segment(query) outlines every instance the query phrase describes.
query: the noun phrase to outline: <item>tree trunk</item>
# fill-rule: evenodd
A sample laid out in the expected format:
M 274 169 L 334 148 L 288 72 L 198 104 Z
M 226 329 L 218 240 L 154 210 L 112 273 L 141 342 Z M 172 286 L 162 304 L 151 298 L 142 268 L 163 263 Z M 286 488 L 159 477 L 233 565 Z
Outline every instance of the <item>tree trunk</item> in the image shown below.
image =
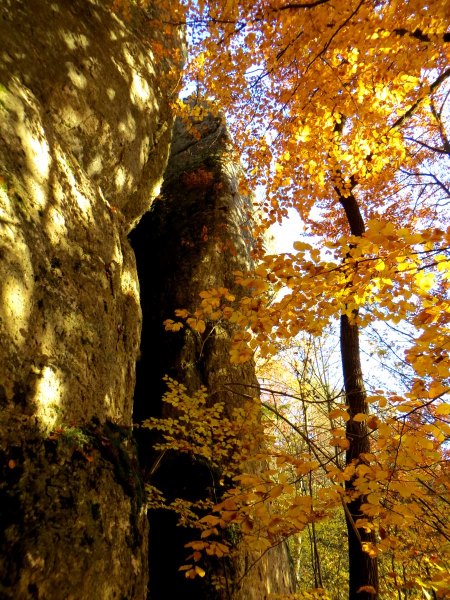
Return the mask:
M 205 385 L 211 403 L 223 402 L 229 416 L 232 408 L 242 406 L 245 400 L 241 392 L 256 394 L 257 383 L 253 364 L 235 365 L 230 363 L 229 353 L 232 328 L 229 323 L 209 322 L 203 335 L 186 327 L 176 333 L 164 331 L 163 320 L 174 317 L 174 309 L 183 308 L 193 311 L 200 303 L 199 292 L 214 287 L 224 287 L 237 294 L 233 271 L 247 269 L 251 264 L 252 237 L 250 231 L 252 207 L 251 199 L 240 192 L 243 175 L 222 117 L 209 114 L 203 121 L 189 123 L 199 131 L 196 137 L 178 120 L 174 131 L 172 150 L 160 198 L 130 236 L 136 254 L 141 290 L 143 317 L 141 359 L 137 366 L 137 381 L 135 397 L 135 420 L 141 421 L 150 416 L 159 416 L 163 413 L 161 398 L 166 388 L 161 378 L 166 374 L 184 384 L 190 393 Z M 163 598 L 261 600 L 272 594 L 291 591 L 290 569 L 284 549 L 276 549 L 262 560 L 240 581 L 247 567 L 255 558 L 242 550 L 235 562 L 210 562 L 205 579 L 188 580 L 178 569 L 186 560 L 187 552 L 183 544 L 198 537 L 197 533 L 176 526 L 176 519 L 166 512 L 150 513 L 150 597 L 154 600 Z M 179 497 L 195 500 L 220 493 L 219 478 L 208 465 L 184 456 L 165 454 L 150 482 L 161 489 L 169 500 Z M 158 459 L 151 450 L 152 438 L 144 429 L 138 435 L 142 463 L 147 472 L 152 471 Z M 215 575 L 226 576 L 226 587 L 215 590 L 210 577 Z
M 350 417 L 346 425 L 346 437 L 350 445 L 346 453 L 346 465 L 361 463 L 361 454 L 370 453 L 370 443 L 366 422 L 353 421 L 353 417 L 359 413 L 368 414 L 368 409 L 362 371 L 359 338 L 359 329 L 357 323 L 358 312 L 354 310 L 350 318 L 346 313 L 340 316 L 340 347 L 345 395 Z M 366 499 L 354 493 L 354 477 L 346 482 L 346 489 L 352 500 L 347 504 L 346 519 L 348 534 L 349 564 L 349 600 L 375 600 L 378 596 L 378 575 L 376 558 L 372 558 L 363 549 L 364 542 L 375 543 L 375 535 L 373 531 L 367 532 L 362 528 L 355 526 L 357 519 L 366 518 L 361 511 L 361 506 Z M 355 196 L 351 192 L 347 197 L 343 197 L 340 191 L 336 190 L 338 194 L 349 224 L 352 235 L 361 236 L 364 232 L 364 222 Z M 360 587 L 370 586 L 377 592 L 363 591 L 359 592 Z
M 96 600 L 115 598 L 144 599 L 147 585 L 147 528 L 143 487 L 131 430 L 135 362 L 138 354 L 141 317 L 134 257 L 125 234 L 155 198 L 167 159 L 172 121 L 168 103 L 181 66 L 169 57 L 181 47 L 176 29 L 172 36 L 156 25 L 160 16 L 152 3 L 145 11 L 133 7 L 127 19 L 106 0 L 4 0 L 0 8 L 0 260 L 0 598 L 18 600 L 30 598 Z M 161 46 L 166 50 L 166 61 L 151 61 Z
M 361 462 L 361 453 L 370 453 L 370 444 L 366 422 L 353 422 L 353 416 L 359 413 L 367 414 L 367 406 L 360 359 L 358 326 L 350 321 L 347 315 L 341 315 L 340 328 L 341 353 L 346 403 L 349 407 L 350 418 L 346 426 L 346 437 L 350 444 L 346 454 L 346 465 Z M 360 518 L 366 518 L 360 508 L 365 499 L 359 495 L 347 504 L 346 519 L 348 534 L 349 562 L 349 600 L 374 600 L 377 596 L 369 592 L 357 592 L 362 586 L 372 586 L 376 591 L 378 588 L 377 561 L 361 548 L 364 542 L 375 543 L 375 536 L 373 532 L 366 532 L 363 528 L 355 527 L 356 520 Z M 346 489 L 351 497 L 353 490 L 353 478 L 346 482 Z

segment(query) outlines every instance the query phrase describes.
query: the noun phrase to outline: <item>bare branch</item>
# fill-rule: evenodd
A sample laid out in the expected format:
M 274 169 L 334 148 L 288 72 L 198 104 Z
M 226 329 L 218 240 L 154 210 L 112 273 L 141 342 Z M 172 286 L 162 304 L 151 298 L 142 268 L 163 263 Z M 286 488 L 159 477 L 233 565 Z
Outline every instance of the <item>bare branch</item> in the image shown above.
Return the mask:
M 290 3 L 282 6 L 274 10 L 277 11 L 291 10 L 300 9 L 309 9 L 326 3 L 330 1 L 328 0 L 315 0 L 314 2 L 308 3 Z

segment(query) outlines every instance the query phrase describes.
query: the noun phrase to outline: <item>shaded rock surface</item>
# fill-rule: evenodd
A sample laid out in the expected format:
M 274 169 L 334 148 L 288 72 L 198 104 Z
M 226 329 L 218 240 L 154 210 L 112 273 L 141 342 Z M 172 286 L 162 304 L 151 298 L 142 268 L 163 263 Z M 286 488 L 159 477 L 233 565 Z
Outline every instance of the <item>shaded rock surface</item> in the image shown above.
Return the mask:
M 137 365 L 137 381 L 134 412 L 136 421 L 168 413 L 160 401 L 166 387 L 162 379 L 165 374 L 184 384 L 191 393 L 203 386 L 207 388 L 210 403 L 223 402 L 229 416 L 233 407 L 242 407 L 247 397 L 258 396 L 258 386 L 252 362 L 238 365 L 230 363 L 229 351 L 233 330 L 229 322 L 207 322 L 205 332 L 201 334 L 186 327 L 176 333 L 164 331 L 163 320 L 174 317 L 174 311 L 180 307 L 194 312 L 201 300 L 199 293 L 212 287 L 223 287 L 238 295 L 234 272 L 252 267 L 252 199 L 245 191 L 244 175 L 222 116 L 210 114 L 200 121 L 191 121 L 188 127 L 179 119 L 175 124 L 172 147 L 161 195 L 131 234 L 131 239 L 136 255 L 141 291 L 143 326 L 140 359 Z M 205 579 L 188 580 L 177 570 L 189 553 L 183 545 L 197 535 L 176 525 L 176 518 L 164 510 L 150 514 L 150 599 L 157 600 L 164 598 L 205 599 L 263 600 L 271 594 L 290 592 L 292 588 L 289 562 L 283 547 L 272 550 L 261 560 L 242 549 L 233 561 L 211 561 Z M 168 453 L 163 458 L 150 483 L 158 486 L 169 500 L 179 497 L 194 501 L 221 487 L 206 463 Z M 159 458 L 151 451 L 152 437 L 143 431 L 138 436 L 141 459 L 148 473 Z M 225 576 L 227 585 L 219 590 L 213 589 L 211 574 Z M 245 572 L 254 561 L 256 566 Z

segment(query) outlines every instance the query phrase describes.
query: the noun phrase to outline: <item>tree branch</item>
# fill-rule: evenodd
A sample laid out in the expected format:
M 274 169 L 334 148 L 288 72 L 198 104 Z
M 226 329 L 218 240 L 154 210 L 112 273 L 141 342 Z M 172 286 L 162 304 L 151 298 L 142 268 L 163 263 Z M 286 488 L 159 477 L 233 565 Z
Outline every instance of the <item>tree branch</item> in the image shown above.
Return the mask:
M 413 115 L 425 99 L 435 91 L 446 79 L 450 77 L 450 67 L 440 75 L 429 87 L 429 93 L 417 99 L 415 103 L 400 117 L 395 122 L 390 128 L 390 130 L 401 127 L 400 126 Z

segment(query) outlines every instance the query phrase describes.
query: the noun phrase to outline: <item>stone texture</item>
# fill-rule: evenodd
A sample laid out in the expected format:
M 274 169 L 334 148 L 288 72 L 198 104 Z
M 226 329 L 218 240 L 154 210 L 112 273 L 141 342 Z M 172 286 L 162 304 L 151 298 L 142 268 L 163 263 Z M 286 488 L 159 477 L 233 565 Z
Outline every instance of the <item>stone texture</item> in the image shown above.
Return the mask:
M 172 147 L 161 195 L 130 236 L 135 250 L 141 289 L 143 324 L 140 361 L 137 366 L 137 384 L 135 396 L 135 420 L 163 414 L 161 398 L 165 388 L 162 377 L 166 374 L 184 384 L 191 393 L 204 384 L 211 402 L 223 402 L 230 415 L 231 408 L 243 406 L 247 394 L 257 396 L 259 390 L 252 362 L 238 365 L 230 363 L 229 352 L 233 327 L 228 323 L 209 322 L 203 334 L 184 328 L 176 333 L 164 331 L 163 320 L 174 317 L 175 308 L 184 308 L 194 312 L 200 302 L 199 292 L 212 287 L 225 287 L 238 296 L 240 292 L 235 283 L 234 271 L 248 269 L 252 264 L 252 199 L 245 191 L 244 175 L 222 116 L 210 114 L 203 119 L 185 124 L 179 120 L 175 124 Z M 286 554 L 282 547 L 273 550 L 244 576 L 247 566 L 259 558 L 241 549 L 235 561 L 212 561 L 205 579 L 187 580 L 177 568 L 186 561 L 187 552 L 183 544 L 193 539 L 193 532 L 176 526 L 176 519 L 169 513 L 163 511 L 150 514 L 150 596 L 152 600 L 164 598 L 182 598 L 186 600 L 264 600 L 273 594 L 291 591 L 291 576 Z M 189 458 L 166 454 L 150 482 L 161 488 L 169 500 L 180 497 L 192 500 L 202 498 L 218 485 L 212 482 L 213 474 L 206 464 Z M 151 451 L 152 438 L 144 431 L 139 434 L 140 455 L 148 473 L 158 459 Z M 216 575 L 227 575 L 228 589 L 215 590 L 208 575 L 212 572 Z
M 132 7 L 128 15 L 112 10 L 112 2 L 105 0 L 3 0 L 0 7 L 0 423 L 0 517 L 0 598 L 63 598 L 144 598 L 146 585 L 146 524 L 141 487 L 130 433 L 136 358 L 138 354 L 141 316 L 134 255 L 125 236 L 158 194 L 168 154 L 172 120 L 169 105 L 179 78 L 182 46 L 177 28 L 162 24 L 168 17 L 158 12 L 151 1 L 146 10 Z

